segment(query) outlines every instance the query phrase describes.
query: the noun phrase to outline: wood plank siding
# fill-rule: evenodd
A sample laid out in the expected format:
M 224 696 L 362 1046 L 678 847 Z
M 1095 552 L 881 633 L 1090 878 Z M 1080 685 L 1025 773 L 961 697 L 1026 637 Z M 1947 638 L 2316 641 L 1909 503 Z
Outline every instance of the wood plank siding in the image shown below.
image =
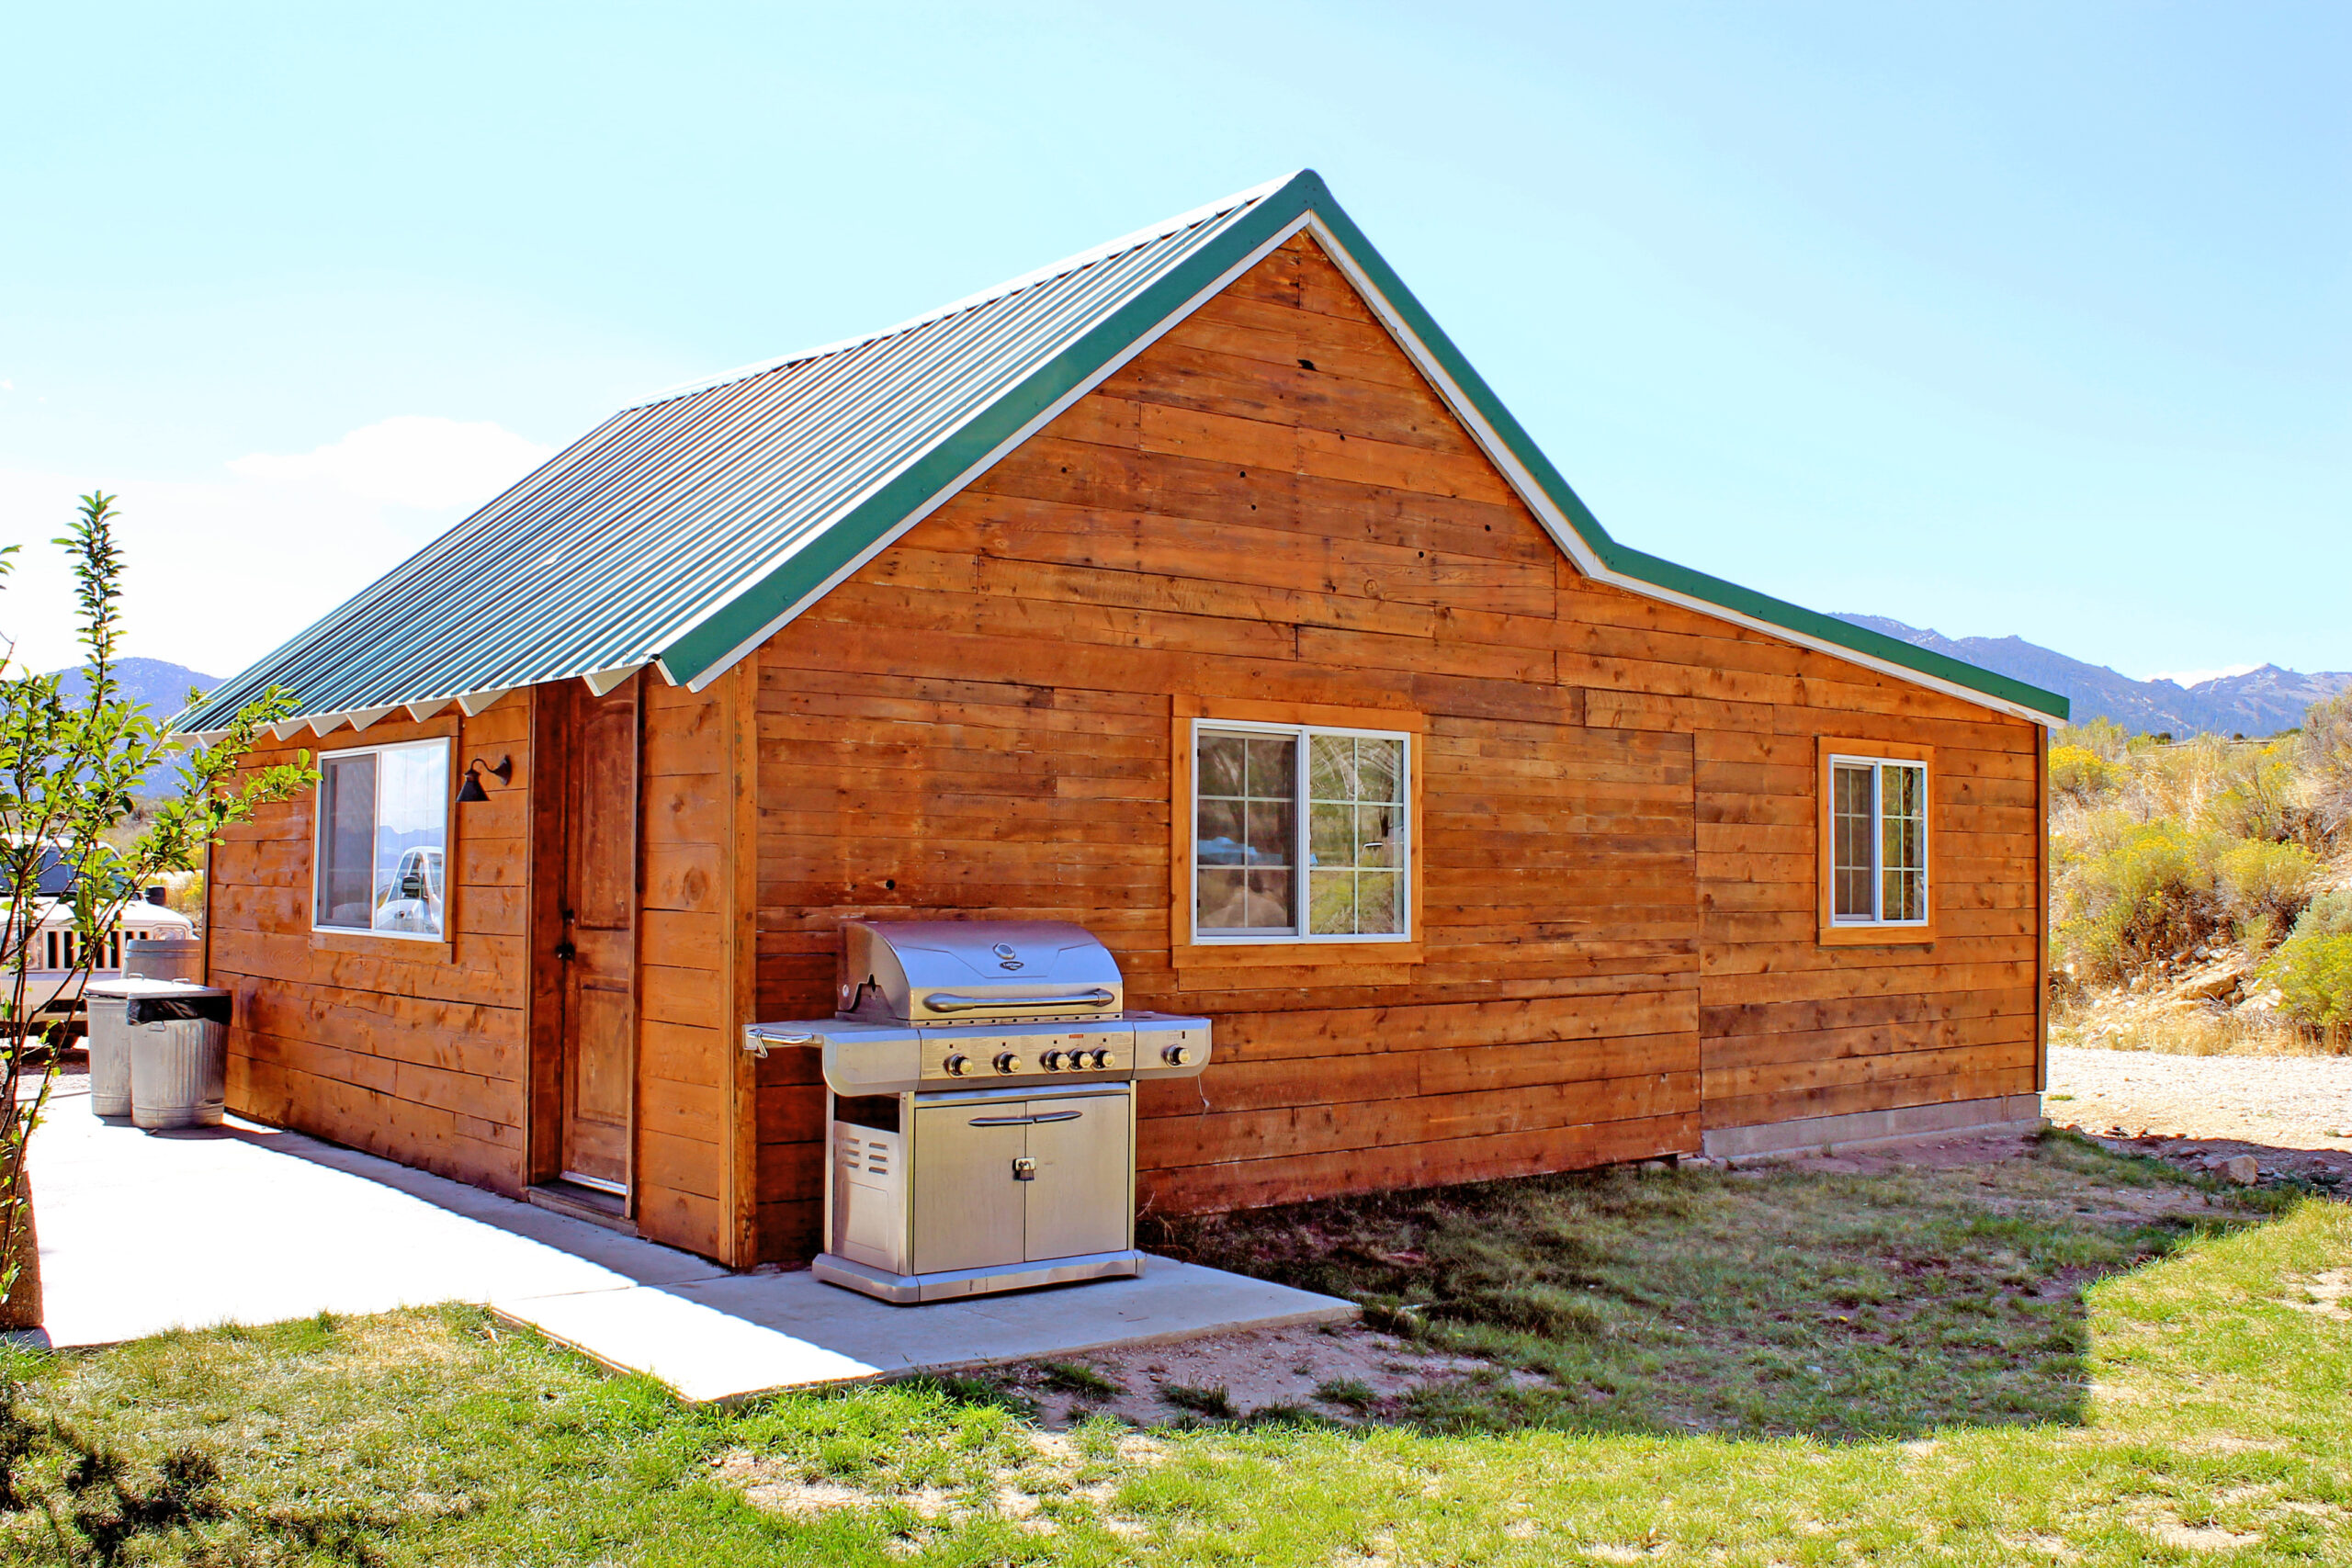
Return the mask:
M 824 1013 L 841 919 L 956 915 L 1077 919 L 1107 940 L 1128 976 L 1131 1005 L 1213 1015 L 1217 1059 L 1199 1080 L 1145 1085 L 1140 1138 L 1144 1201 L 1172 1211 L 1250 1205 L 1343 1190 L 1561 1168 L 1698 1147 L 1702 1128 L 2023 1091 L 2034 1087 L 2038 728 L 1770 637 L 1580 578 L 1312 239 L 1302 235 L 1244 276 L 771 639 L 758 655 L 760 1013 Z M 1421 716 L 1423 937 L 1412 962 L 1317 964 L 1297 947 L 1231 952 L 1211 965 L 1171 962 L 1171 711 L 1184 702 L 1339 704 Z M 1931 947 L 1823 949 L 1815 939 L 1815 739 L 1823 733 L 1933 744 L 1939 938 Z M 821 1099 L 811 1060 L 779 1054 L 759 1078 L 763 1253 L 804 1257 L 815 1244 Z
M 263 810 L 213 849 L 209 879 L 208 964 L 212 983 L 233 993 L 234 1020 L 229 1038 L 228 1107 L 255 1121 L 293 1127 L 469 1183 L 514 1193 L 522 1186 L 525 1085 L 530 1066 L 525 1007 L 532 755 L 529 700 L 517 695 L 469 719 L 452 712 L 423 723 L 382 721 L 366 730 L 264 747 L 248 759 L 254 767 L 297 761 L 297 753 L 451 736 L 455 768 L 474 756 L 514 757 L 514 781 L 485 802 L 461 807 L 448 858 L 447 943 L 311 932 L 315 791 Z
M 514 781 L 455 812 L 453 944 L 311 932 L 313 794 L 267 809 L 215 850 L 211 876 L 210 973 L 238 998 L 230 1043 L 231 1109 L 509 1194 L 558 1176 L 560 996 L 552 953 L 560 931 L 561 789 L 557 737 L 573 694 L 549 686 L 514 694 L 475 717 L 379 724 L 255 751 L 249 766 L 295 760 L 296 752 L 455 735 L 457 768 L 472 757 L 514 757 Z M 734 1041 L 748 1011 L 732 991 L 741 969 L 747 995 L 749 942 L 729 938 L 749 898 L 730 886 L 733 835 L 750 826 L 734 804 L 734 782 L 744 773 L 734 727 L 749 711 L 734 699 L 749 677 L 695 694 L 651 679 L 643 682 L 637 812 L 639 931 L 631 1211 L 639 1234 L 710 1257 L 750 1262 L 750 1156 L 736 1152 L 735 1125 L 748 1125 Z M 541 957 L 537 989 L 526 964 L 526 928 Z

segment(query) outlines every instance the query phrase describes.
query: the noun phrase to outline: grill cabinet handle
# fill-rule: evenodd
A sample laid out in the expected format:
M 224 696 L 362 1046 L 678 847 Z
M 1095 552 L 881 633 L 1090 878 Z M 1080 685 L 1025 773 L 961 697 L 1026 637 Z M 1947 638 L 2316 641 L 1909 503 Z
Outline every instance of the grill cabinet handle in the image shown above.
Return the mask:
M 955 1012 L 988 1008 L 1057 1008 L 1075 1003 L 1094 1006 L 1105 1005 L 1117 998 L 1108 988 L 1095 987 L 1086 991 L 1061 995 L 1018 997 L 974 997 L 953 993 L 935 993 L 925 998 L 923 1004 L 927 1010 L 936 1012 Z
M 1044 1122 L 1057 1122 L 1081 1118 L 1083 1113 L 1076 1110 L 1018 1116 L 978 1117 L 969 1120 L 968 1124 L 975 1127 L 1026 1125 Z

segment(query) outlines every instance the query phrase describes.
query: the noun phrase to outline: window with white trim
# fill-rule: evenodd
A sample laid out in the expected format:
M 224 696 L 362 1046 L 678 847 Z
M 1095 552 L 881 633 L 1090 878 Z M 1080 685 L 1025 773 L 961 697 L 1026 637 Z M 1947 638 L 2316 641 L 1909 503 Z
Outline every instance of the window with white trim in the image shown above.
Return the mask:
M 319 760 L 313 927 L 322 931 L 345 931 L 413 939 L 443 940 L 446 932 L 446 890 L 452 743 L 444 739 L 322 753 Z
M 1200 720 L 1193 728 L 1193 931 L 1199 942 L 1402 941 L 1410 937 L 1409 735 L 1393 732 Z
M 1829 758 L 1833 926 L 1925 925 L 1929 918 L 1927 835 L 1928 771 L 1926 763 L 1900 760 L 1837 756 Z

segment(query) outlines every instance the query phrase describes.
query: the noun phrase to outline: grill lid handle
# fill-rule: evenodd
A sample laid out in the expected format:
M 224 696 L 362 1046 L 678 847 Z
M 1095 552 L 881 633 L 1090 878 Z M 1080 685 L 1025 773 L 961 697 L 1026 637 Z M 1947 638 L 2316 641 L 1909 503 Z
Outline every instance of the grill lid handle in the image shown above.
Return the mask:
M 933 993 L 923 998 L 923 1007 L 933 1012 L 956 1012 L 995 1008 L 1045 1009 L 1064 1007 L 1072 1004 L 1097 1006 L 1106 1005 L 1117 999 L 1114 992 L 1103 987 L 1095 987 L 1085 991 L 1058 995 L 1019 997 L 976 997 L 946 992 Z

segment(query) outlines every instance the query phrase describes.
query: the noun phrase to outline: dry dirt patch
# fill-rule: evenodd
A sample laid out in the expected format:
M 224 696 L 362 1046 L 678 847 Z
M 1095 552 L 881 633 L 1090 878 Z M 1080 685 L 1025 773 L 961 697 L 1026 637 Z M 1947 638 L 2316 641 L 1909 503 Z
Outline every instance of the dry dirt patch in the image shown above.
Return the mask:
M 2204 1169 L 2216 1169 L 2233 1156 L 2252 1155 L 2265 1176 L 2352 1182 L 2352 1057 L 2192 1056 L 2162 1053 L 2052 1047 L 2045 1110 L 2052 1122 L 2102 1140 Z
M 2352 1320 L 2352 1310 L 2347 1310 L 2347 1302 L 2352 1300 L 2352 1269 L 2331 1269 L 2290 1287 L 2299 1291 L 2300 1295 L 2290 1295 L 2282 1303 L 2292 1309 L 2335 1320 Z
M 1097 1415 L 1145 1427 L 1196 1416 L 1241 1419 L 1286 1412 L 1342 1420 L 1380 1413 L 1419 1387 L 1494 1371 L 1483 1359 L 1439 1352 L 1355 1323 L 1234 1333 L 1090 1354 L 1061 1363 L 1032 1363 L 986 1375 L 1036 1404 L 1041 1422 L 1055 1429 Z
M 942 1487 L 865 1487 L 811 1475 L 798 1461 L 736 1449 L 711 1461 L 718 1480 L 740 1490 L 746 1502 L 756 1507 L 803 1520 L 846 1510 L 903 1507 L 926 1526 L 952 1527 L 989 1513 L 1014 1522 L 1034 1534 L 1052 1534 L 1057 1528 L 1048 1505 L 1077 1502 L 1114 1535 L 1130 1538 L 1145 1533 L 1141 1524 L 1112 1511 L 1116 1493 L 1127 1480 L 1165 1461 L 1167 1447 L 1142 1433 L 1123 1436 L 1109 1452 L 1090 1456 L 1059 1432 L 1031 1431 L 1023 1461 L 996 1465 L 980 1484 L 956 1491 Z M 919 1547 L 923 1532 L 917 1531 L 906 1543 Z

